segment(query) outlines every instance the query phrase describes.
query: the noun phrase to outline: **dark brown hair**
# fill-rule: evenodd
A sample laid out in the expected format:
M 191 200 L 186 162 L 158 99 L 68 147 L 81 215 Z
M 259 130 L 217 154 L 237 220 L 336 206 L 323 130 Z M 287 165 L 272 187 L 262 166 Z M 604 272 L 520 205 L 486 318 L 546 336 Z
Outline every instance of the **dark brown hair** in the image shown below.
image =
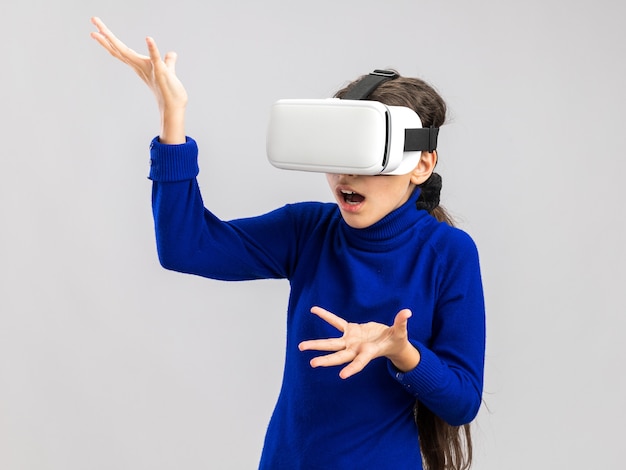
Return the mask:
M 414 408 L 414 414 L 419 434 L 419 443 L 425 470 L 468 470 L 472 462 L 472 443 L 470 425 L 452 426 L 436 415 L 422 404 L 417 401 Z M 421 119 L 423 127 L 441 127 L 446 119 L 446 104 L 437 91 L 427 83 L 419 78 L 400 77 L 381 83 L 366 99 L 378 101 L 389 106 L 403 106 L 413 109 Z M 439 221 L 454 226 L 454 221 L 445 209 L 439 204 L 442 185 L 442 177 L 434 172 L 425 182 L 419 185 L 421 192 L 416 204 L 417 208 L 426 210 Z M 359 79 L 337 92 L 335 96 L 341 98 L 351 86 L 359 80 Z

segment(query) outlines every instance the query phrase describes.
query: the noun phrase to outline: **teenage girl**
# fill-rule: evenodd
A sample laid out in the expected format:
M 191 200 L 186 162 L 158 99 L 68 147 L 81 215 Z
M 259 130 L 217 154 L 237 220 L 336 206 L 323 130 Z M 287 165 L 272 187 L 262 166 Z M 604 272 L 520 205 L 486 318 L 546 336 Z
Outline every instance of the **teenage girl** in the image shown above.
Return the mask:
M 151 143 L 150 177 L 153 182 L 153 210 L 159 259 L 164 268 L 224 280 L 287 278 L 290 283 L 285 364 L 282 387 L 267 432 L 260 462 L 260 469 L 413 469 L 425 467 L 432 470 L 468 468 L 471 461 L 470 425 L 481 405 L 485 340 L 484 302 L 477 251 L 469 235 L 454 227 L 439 203 L 441 178 L 433 171 L 437 161 L 437 152 L 423 152 L 417 165 L 405 175 L 365 176 L 329 173 L 326 178 L 337 203 L 293 203 L 261 216 L 223 222 L 204 207 L 196 178 L 198 171 L 196 142 L 184 133 L 187 93 L 175 73 L 176 55 L 170 52 L 162 58 L 152 37 L 146 39 L 149 56 L 140 55 L 123 44 L 98 18 L 92 19 L 98 31 L 91 34 L 113 56 L 130 65 L 155 94 L 161 114 L 161 132 Z M 367 99 L 414 109 L 426 127 L 444 124 L 446 105 L 434 89 L 419 79 L 401 77 L 382 83 Z M 336 93 L 340 98 L 353 84 Z

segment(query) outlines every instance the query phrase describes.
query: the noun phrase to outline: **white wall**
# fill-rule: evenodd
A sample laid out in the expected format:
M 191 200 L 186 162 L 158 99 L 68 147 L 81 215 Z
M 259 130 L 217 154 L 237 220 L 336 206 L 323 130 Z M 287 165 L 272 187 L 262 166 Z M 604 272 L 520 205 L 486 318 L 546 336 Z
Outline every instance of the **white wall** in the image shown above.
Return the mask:
M 626 37 L 623 26 L 626 7 L 618 1 L 391 1 L 343 0 L 242 2 L 91 0 L 27 1 L 7 0 L 0 5 L 0 159 L 0 468 L 10 470 L 255 468 L 281 378 L 287 283 L 278 281 L 227 284 L 164 271 L 157 263 L 152 230 L 147 146 L 160 127 L 152 95 L 132 72 L 110 57 L 90 38 L 89 16 L 100 15 L 130 46 L 143 51 L 145 34 L 155 36 L 161 49 L 179 52 L 178 72 L 189 92 L 188 132 L 201 144 L 201 184 L 206 203 L 222 218 L 254 215 L 295 200 L 331 200 L 323 176 L 276 171 L 264 159 L 264 133 L 269 107 L 277 98 L 326 97 L 349 80 L 376 68 L 390 67 L 431 81 L 449 102 L 452 120 L 440 133 L 440 171 L 444 177 L 444 202 L 476 240 L 481 252 L 488 311 L 485 406 L 476 422 L 477 470 L 619 468 L 621 460 L 622 425 L 626 418 L 623 332 L 626 237 L 622 181 L 625 173 Z

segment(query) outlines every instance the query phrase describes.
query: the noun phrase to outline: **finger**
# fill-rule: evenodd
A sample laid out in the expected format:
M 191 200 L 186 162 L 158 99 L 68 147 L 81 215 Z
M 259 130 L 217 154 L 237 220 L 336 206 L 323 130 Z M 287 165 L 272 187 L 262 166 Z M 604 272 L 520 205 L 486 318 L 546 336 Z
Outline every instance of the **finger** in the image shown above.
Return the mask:
M 318 367 L 328 367 L 340 365 L 347 363 L 351 361 L 355 358 L 356 354 L 355 352 L 348 350 L 342 350 L 334 353 L 323 356 L 319 356 L 314 358 L 310 361 L 310 365 L 315 368 Z
M 339 375 L 342 379 L 346 379 L 362 371 L 371 361 L 375 357 L 369 352 L 362 352 L 355 357 L 348 365 L 341 370 Z
M 336 315 L 318 306 L 311 307 L 311 312 L 321 318 L 328 323 L 340 331 L 344 332 L 348 323 L 347 321 Z
M 104 22 L 99 17 L 95 16 L 90 18 L 93 25 L 100 29 L 103 27 L 104 27 Z
M 99 31 L 105 28 L 107 28 L 106 27 L 103 22 L 99 17 L 91 17 L 90 21 Z
M 167 52 L 164 59 L 165 64 L 171 71 L 175 73 L 175 67 L 178 56 L 175 52 Z
M 147 37 L 146 40 L 147 45 L 150 59 L 154 65 L 161 63 L 161 56 L 158 48 L 154 39 L 150 37 Z
M 118 58 L 120 58 L 118 51 L 113 48 L 111 44 L 106 38 L 106 37 L 99 32 L 91 32 L 90 34 L 93 39 L 94 39 L 112 55 L 113 55 Z
M 97 33 L 92 33 L 92 37 L 99 39 L 99 42 L 107 47 L 107 49 L 119 51 L 127 49 L 127 46 L 116 37 L 108 28 L 101 19 L 97 17 L 92 17 L 92 23 L 98 29 Z M 107 42 L 107 45 L 103 44 Z
M 298 347 L 300 351 L 314 350 L 317 351 L 339 351 L 345 348 L 345 341 L 341 338 L 329 338 L 331 339 L 314 340 L 310 340 L 301 342 Z
M 110 54 L 125 62 L 131 63 L 135 63 L 139 60 L 147 59 L 147 57 L 136 52 L 127 46 L 115 36 L 99 18 L 96 17 L 92 18 L 92 23 L 97 27 L 98 31 L 91 33 L 91 37 L 98 41 Z

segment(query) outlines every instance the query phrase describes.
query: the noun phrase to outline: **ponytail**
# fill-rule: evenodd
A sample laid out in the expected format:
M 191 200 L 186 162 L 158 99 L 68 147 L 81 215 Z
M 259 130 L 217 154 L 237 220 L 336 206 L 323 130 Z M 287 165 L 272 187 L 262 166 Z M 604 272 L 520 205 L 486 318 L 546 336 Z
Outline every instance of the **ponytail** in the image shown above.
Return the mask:
M 419 443 L 425 470 L 467 470 L 471 467 L 473 455 L 470 424 L 459 426 L 451 426 L 417 401 L 414 408 L 414 414 L 419 433 Z
M 442 179 L 440 175 L 433 172 L 427 180 L 419 186 L 421 192 L 416 204 L 417 210 L 425 210 L 436 218 L 438 221 L 447 223 L 449 225 L 454 226 L 454 220 L 446 210 L 440 204 L 440 195 L 442 187 Z
M 425 470 L 468 470 L 471 466 L 473 454 L 470 425 L 466 424 L 462 426 L 451 426 L 417 401 L 414 408 L 414 415 L 419 434 L 419 442 Z M 430 177 L 419 186 L 421 192 L 416 203 L 417 210 L 425 210 L 439 221 L 454 226 L 454 220 L 440 204 L 440 195 L 442 187 L 442 177 L 436 173 L 432 173 Z

